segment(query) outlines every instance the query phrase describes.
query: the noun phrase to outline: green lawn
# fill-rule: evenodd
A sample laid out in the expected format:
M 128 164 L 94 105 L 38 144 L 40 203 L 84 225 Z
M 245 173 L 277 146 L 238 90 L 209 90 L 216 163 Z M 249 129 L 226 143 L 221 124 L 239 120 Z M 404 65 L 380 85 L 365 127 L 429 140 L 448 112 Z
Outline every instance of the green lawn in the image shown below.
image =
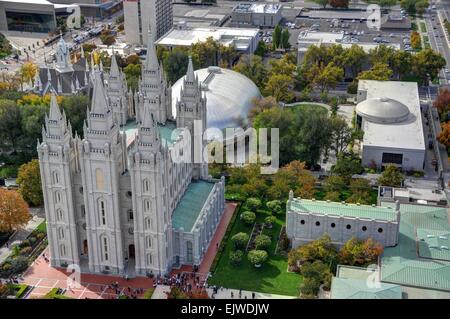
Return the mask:
M 287 258 L 274 254 L 277 242 L 276 241 L 282 226 L 285 220 L 285 214 L 277 216 L 277 220 L 272 229 L 268 230 L 273 238 L 271 246 L 268 250 L 269 258 L 261 268 L 257 269 L 250 264 L 245 253 L 241 266 L 232 266 L 229 261 L 229 255 L 232 250 L 231 236 L 239 232 L 245 232 L 250 235 L 252 230 L 252 226 L 247 226 L 237 217 L 235 223 L 232 228 L 231 234 L 220 259 L 215 272 L 212 277 L 208 280 L 208 284 L 222 286 L 228 288 L 238 289 L 283 295 L 298 296 L 299 292 L 298 289 L 302 277 L 296 273 L 287 273 Z M 257 222 L 263 222 L 265 217 L 269 216 L 269 212 L 261 210 L 257 212 Z
M 420 22 L 420 28 L 421 32 L 425 32 L 423 33 L 427 32 L 427 30 L 425 22 Z
M 36 231 L 46 233 L 46 223 L 45 219 L 42 223 L 37 226 Z

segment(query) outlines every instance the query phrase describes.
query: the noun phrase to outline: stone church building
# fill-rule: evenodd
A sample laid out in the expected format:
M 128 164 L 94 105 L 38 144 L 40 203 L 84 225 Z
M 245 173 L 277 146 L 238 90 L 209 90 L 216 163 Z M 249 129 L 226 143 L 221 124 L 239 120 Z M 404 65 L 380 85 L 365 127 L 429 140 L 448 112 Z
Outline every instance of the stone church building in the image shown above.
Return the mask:
M 139 92 L 133 98 L 129 98 L 124 78 L 113 56 L 110 73 L 105 75 L 99 67 L 92 68 L 90 75 L 92 83 L 92 99 L 84 127 L 83 138 L 73 134 L 70 121 L 60 109 L 53 94 L 50 109 L 43 128 L 42 139 L 37 146 L 40 164 L 51 259 L 51 266 L 58 267 L 80 265 L 82 272 L 133 275 L 163 274 L 182 264 L 199 265 L 224 211 L 224 179 L 215 180 L 208 176 L 208 163 L 193 160 L 200 157 L 204 147 L 194 148 L 187 142 L 195 140 L 193 125 L 198 120 L 206 130 L 206 100 L 190 59 L 177 107 L 177 117 L 173 118 L 171 112 L 171 88 L 167 85 L 150 35 L 146 60 L 143 66 Z

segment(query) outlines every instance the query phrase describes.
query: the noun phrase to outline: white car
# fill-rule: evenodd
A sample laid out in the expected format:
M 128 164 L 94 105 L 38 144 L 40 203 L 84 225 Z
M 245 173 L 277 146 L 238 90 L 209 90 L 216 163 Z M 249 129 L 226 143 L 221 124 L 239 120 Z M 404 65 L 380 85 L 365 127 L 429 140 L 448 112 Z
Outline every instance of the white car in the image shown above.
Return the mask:
M 445 68 L 444 72 L 445 70 L 445 73 L 449 73 L 450 71 L 448 68 Z

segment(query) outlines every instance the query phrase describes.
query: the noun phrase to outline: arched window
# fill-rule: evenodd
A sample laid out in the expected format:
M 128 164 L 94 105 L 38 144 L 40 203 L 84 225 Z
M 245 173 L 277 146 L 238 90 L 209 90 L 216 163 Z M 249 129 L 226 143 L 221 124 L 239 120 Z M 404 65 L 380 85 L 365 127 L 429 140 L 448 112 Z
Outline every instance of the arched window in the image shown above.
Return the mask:
M 101 236 L 102 253 L 103 261 L 108 261 L 109 259 L 108 241 L 107 237 L 105 236 L 103 236 L 102 238 Z
M 63 213 L 61 209 L 57 209 L 56 211 L 56 215 L 57 221 L 62 221 L 63 219 Z
M 144 203 L 144 212 L 148 212 L 146 213 L 150 212 L 150 201 L 147 199 L 145 199 L 143 205 Z
M 145 193 L 149 193 L 150 191 L 150 183 L 148 179 L 144 179 L 143 184 L 143 192 Z
M 151 228 L 151 218 L 147 217 L 146 219 L 145 217 L 145 224 L 144 222 L 145 226 L 145 230 L 150 230 Z
M 55 201 L 57 204 L 61 202 L 61 193 L 58 191 L 56 191 L 55 194 Z
M 97 190 L 102 191 L 104 190 L 104 178 L 103 171 L 99 168 L 98 167 L 95 171 L 96 185 Z
M 61 226 L 59 229 L 58 227 L 58 238 L 59 240 L 63 240 L 64 238 L 64 230 Z
M 151 236 L 147 236 L 146 239 L 146 248 L 152 248 L 152 238 Z
M 128 217 L 129 221 L 132 221 L 134 218 L 133 211 L 132 210 L 128 210 Z
M 58 183 L 59 185 L 59 175 L 57 171 L 53 171 L 52 176 L 53 180 L 53 184 L 57 185 Z
M 187 262 L 193 262 L 193 250 L 192 243 L 191 241 L 187 241 L 186 244 L 186 254 Z
M 147 254 L 147 263 L 148 265 L 152 265 L 153 263 L 153 258 L 152 254 Z
M 102 199 L 101 198 L 98 202 L 98 207 L 100 220 L 100 224 L 102 225 L 106 225 L 106 205 L 104 200 Z
M 62 257 L 66 256 L 66 248 L 64 244 L 61 244 L 60 247 L 60 254 Z

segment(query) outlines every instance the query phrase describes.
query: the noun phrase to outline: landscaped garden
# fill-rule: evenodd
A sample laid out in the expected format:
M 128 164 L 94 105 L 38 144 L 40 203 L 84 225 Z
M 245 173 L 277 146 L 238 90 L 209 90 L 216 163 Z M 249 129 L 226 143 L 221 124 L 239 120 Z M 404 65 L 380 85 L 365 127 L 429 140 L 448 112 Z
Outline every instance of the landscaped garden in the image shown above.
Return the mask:
M 26 270 L 28 267 L 45 248 L 47 246 L 46 223 L 44 220 L 28 237 L 19 244 L 12 247 L 12 253 L 4 262 L 0 264 L 0 278 L 8 278 L 11 276 L 19 274 Z
M 268 207 L 266 202 L 260 208 L 255 210 L 255 219 L 253 223 L 247 223 L 239 217 L 250 208 L 245 204 L 241 206 L 239 210 L 235 212 L 237 218 L 234 220 L 234 224 L 230 225 L 231 229 L 230 234 L 221 255 L 212 277 L 208 281 L 209 285 L 214 285 L 237 289 L 283 295 L 298 296 L 299 292 L 299 286 L 303 277 L 295 273 L 288 272 L 288 264 L 287 257 L 282 254 L 276 254 L 277 242 L 281 229 L 285 222 L 285 215 L 283 207 L 278 213 L 272 214 Z M 247 240 L 251 241 L 255 223 L 262 226 L 261 234 L 266 235 L 270 238 L 270 244 L 266 247 L 254 247 L 258 251 L 267 251 L 267 258 L 264 262 L 264 256 L 260 258 L 261 253 L 250 253 L 253 264 L 249 259 L 246 244 L 238 249 L 236 249 L 233 237 L 237 234 L 242 233 L 247 234 Z M 272 226 L 268 226 L 266 218 L 274 215 Z M 235 256 L 241 253 L 233 253 L 238 250 L 242 252 L 240 258 Z M 260 244 L 264 244 L 264 237 L 260 236 Z M 254 234 L 256 239 L 259 234 Z
M 0 299 L 8 298 L 19 299 L 24 298 L 24 297 L 31 287 L 25 284 L 0 284 Z

